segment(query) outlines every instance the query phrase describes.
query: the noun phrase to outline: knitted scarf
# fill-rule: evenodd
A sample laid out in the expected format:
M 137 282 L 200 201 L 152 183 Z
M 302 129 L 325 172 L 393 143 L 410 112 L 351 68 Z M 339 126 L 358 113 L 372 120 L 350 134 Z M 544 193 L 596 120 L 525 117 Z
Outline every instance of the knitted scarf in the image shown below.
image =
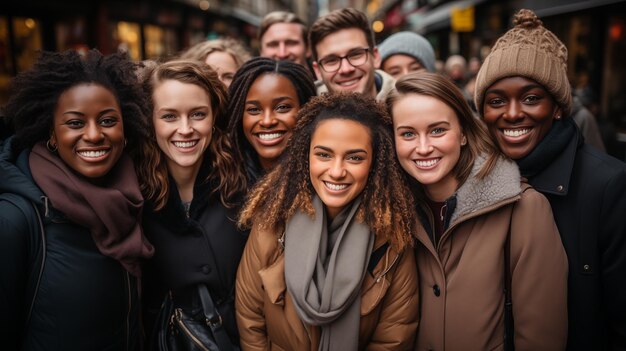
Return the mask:
M 572 118 L 567 118 L 562 120 L 555 120 L 550 130 L 531 152 L 523 158 L 516 160 L 520 170 L 522 177 L 530 178 L 537 174 L 547 167 L 562 151 L 572 139 L 577 132 L 574 122 Z
M 293 299 L 298 315 L 305 323 L 321 327 L 320 351 L 338 350 L 343 351 L 356 351 L 358 346 L 360 319 L 360 291 L 374 242 L 374 236 L 367 225 L 356 221 L 355 215 L 360 203 L 359 197 L 338 215 L 328 227 L 323 202 L 315 195 L 313 202 L 316 216 L 312 218 L 304 213 L 298 212 L 288 220 L 285 233 L 285 277 L 287 289 Z
M 43 144 L 39 143 L 33 147 L 29 157 L 29 164 L 34 180 L 50 200 L 54 208 L 60 211 L 71 221 L 81 226 L 88 228 L 95 243 L 101 253 L 118 261 L 130 273 L 137 277 L 141 277 L 140 259 L 152 257 L 154 251 L 153 247 L 142 234 L 141 221 L 143 201 L 132 162 L 128 156 L 123 155 L 106 176 L 106 184 L 102 186 L 95 185 L 83 177 L 79 176 L 64 163 L 61 158 L 49 152 Z

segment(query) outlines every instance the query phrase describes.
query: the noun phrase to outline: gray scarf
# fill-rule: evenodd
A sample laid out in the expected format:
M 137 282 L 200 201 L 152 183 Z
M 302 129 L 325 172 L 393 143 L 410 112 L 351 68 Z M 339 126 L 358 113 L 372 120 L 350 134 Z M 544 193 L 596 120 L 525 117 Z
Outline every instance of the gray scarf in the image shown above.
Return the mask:
M 315 219 L 299 211 L 288 220 L 285 232 L 285 277 L 287 289 L 293 299 L 298 315 L 305 323 L 322 327 L 319 351 L 350 351 L 357 350 L 358 344 L 360 320 L 360 290 L 374 242 L 374 236 L 367 225 L 356 221 L 355 215 L 360 203 L 359 197 L 338 215 L 328 228 L 324 205 L 317 195 L 313 200 Z

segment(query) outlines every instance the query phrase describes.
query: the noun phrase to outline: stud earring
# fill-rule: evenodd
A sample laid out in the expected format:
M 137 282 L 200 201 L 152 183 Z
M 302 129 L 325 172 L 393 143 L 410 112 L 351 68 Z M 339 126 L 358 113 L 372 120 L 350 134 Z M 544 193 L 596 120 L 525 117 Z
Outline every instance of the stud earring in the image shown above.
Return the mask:
M 561 119 L 561 115 L 557 115 L 555 118 L 556 120 L 560 120 Z

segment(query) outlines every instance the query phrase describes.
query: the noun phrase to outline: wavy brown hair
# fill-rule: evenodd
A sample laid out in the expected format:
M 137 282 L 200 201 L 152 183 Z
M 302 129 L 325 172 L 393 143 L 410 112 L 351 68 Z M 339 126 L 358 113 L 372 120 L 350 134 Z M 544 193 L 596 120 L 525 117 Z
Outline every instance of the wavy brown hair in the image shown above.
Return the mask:
M 390 92 L 386 99 L 387 110 L 391 116 L 393 106 L 398 100 L 408 95 L 413 94 L 428 96 L 440 100 L 450 107 L 456 114 L 462 130 L 467 139 L 467 146 L 461 148 L 460 158 L 452 171 L 461 185 L 463 184 L 470 174 L 477 156 L 486 155 L 486 162 L 476 176 L 483 178 L 490 173 L 499 157 L 503 156 L 490 137 L 485 126 L 479 119 L 475 118 L 469 105 L 463 96 L 462 92 L 447 78 L 435 73 L 418 72 L 406 75 L 397 80 L 394 91 Z
M 143 74 L 143 89 L 151 99 L 155 88 L 165 80 L 174 80 L 187 84 L 194 84 L 205 90 L 210 99 L 214 131 L 208 148 L 204 154 L 203 167 L 209 167 L 208 176 L 203 180 L 217 185 L 212 189 L 211 196 L 219 194 L 221 202 L 230 209 L 236 205 L 236 199 L 246 190 L 246 180 L 241 167 L 241 161 L 234 150 L 226 131 L 227 123 L 226 107 L 228 103 L 227 93 L 214 70 L 202 62 L 186 60 L 175 60 L 148 68 Z M 142 192 L 147 200 L 153 201 L 156 211 L 164 207 L 170 190 L 166 157 L 157 144 L 152 117 L 154 104 L 151 100 L 148 122 L 149 126 L 149 137 L 142 143 L 139 156 L 136 162 L 136 166 Z
M 410 195 L 400 167 L 395 157 L 391 132 L 391 120 L 384 107 L 371 98 L 355 93 L 338 93 L 315 97 L 299 111 L 297 124 L 290 139 L 281 163 L 257 183 L 248 196 L 248 200 L 240 215 L 239 224 L 244 227 L 258 226 L 281 234 L 286 222 L 298 209 L 314 217 L 315 212 L 311 202 L 315 192 L 310 179 L 309 166 L 309 155 L 312 136 L 321 121 L 332 119 L 343 119 L 357 122 L 369 130 L 373 152 L 373 159 L 366 186 L 361 194 L 362 200 L 357 213 L 357 218 L 365 222 L 376 235 L 385 239 L 397 250 L 401 250 L 412 243 L 412 235 L 415 231 L 417 223 L 415 216 L 413 199 Z

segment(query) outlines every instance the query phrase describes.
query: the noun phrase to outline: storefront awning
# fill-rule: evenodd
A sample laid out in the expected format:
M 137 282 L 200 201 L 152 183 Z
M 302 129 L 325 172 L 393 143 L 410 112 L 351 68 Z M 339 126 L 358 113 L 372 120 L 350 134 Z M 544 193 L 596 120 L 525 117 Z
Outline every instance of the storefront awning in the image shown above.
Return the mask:
M 410 25 L 412 30 L 418 33 L 424 34 L 432 31 L 450 27 L 450 20 L 452 9 L 456 7 L 461 8 L 465 8 L 477 5 L 488 0 L 459 0 L 449 2 L 430 10 L 424 10 L 420 9 L 413 13 L 407 16 L 407 20 Z

